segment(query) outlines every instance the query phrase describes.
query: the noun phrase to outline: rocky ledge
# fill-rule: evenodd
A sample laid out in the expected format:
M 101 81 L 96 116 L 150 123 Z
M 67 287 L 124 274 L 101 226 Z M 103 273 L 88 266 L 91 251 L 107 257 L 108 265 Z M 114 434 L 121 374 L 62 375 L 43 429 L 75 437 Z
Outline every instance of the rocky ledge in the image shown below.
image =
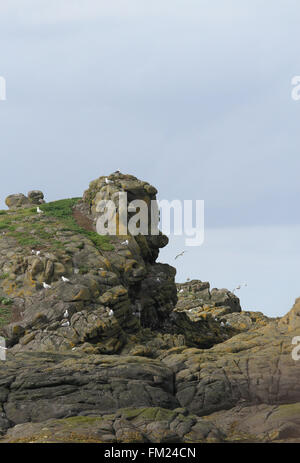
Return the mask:
M 156 200 L 156 188 L 132 176 L 116 173 L 93 181 L 81 197 L 45 203 L 43 194 L 37 190 L 25 196 L 11 195 L 6 202 L 10 210 L 0 211 L 0 334 L 7 339 L 7 360 L 0 363 L 0 442 L 292 442 L 300 442 L 300 394 L 297 382 L 300 371 L 300 363 L 292 359 L 292 338 L 300 334 L 300 299 L 284 318 L 270 319 L 259 312 L 243 311 L 236 295 L 225 289 L 211 289 L 209 283 L 196 280 L 175 284 L 175 268 L 156 262 L 160 248 L 167 245 L 168 239 L 162 234 L 133 236 L 129 235 L 101 236 L 96 232 L 97 202 L 103 199 L 116 200 L 116 192 L 126 192 L 129 200 L 142 199 L 148 203 Z

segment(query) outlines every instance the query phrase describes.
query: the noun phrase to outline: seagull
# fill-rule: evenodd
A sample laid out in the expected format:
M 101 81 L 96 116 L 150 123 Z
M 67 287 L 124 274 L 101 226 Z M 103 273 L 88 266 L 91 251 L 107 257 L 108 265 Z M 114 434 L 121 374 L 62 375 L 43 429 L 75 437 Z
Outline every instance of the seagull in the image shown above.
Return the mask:
M 177 255 L 176 254 L 175 260 L 180 257 L 184 255 L 187 251 L 182 251 L 182 252 Z
M 105 178 L 105 182 L 106 184 L 110 184 L 114 182 L 113 181 L 108 179 L 109 178 Z
M 108 314 L 111 318 L 114 314 L 114 312 L 111 308 L 108 313 Z
M 184 291 L 182 288 L 179 292 L 179 293 L 183 293 Z
M 160 278 L 158 276 L 156 280 L 159 282 L 160 282 Z
M 70 326 L 70 322 L 68 321 L 67 321 L 63 323 L 62 324 L 61 326 L 63 327 Z
M 126 239 L 125 241 L 120 244 L 124 245 L 128 245 L 129 243 L 130 242 Z
M 238 290 L 239 290 L 243 287 L 247 287 L 247 283 L 243 283 L 237 286 L 237 287 L 232 290 L 232 294 L 233 293 Z
M 36 209 L 38 214 L 42 214 L 43 212 L 38 206 L 37 209 Z
M 37 251 L 34 253 L 38 256 L 40 256 L 41 251 Z
M 222 323 L 221 321 L 221 327 L 224 327 L 225 326 L 223 321 Z
M 65 311 L 63 316 L 65 317 L 63 318 L 68 318 L 69 316 L 68 310 Z
M 61 278 L 64 283 L 69 282 L 71 281 L 67 278 L 63 276 Z
M 51 286 L 47 284 L 44 282 L 43 281 L 43 285 L 44 289 L 51 289 Z

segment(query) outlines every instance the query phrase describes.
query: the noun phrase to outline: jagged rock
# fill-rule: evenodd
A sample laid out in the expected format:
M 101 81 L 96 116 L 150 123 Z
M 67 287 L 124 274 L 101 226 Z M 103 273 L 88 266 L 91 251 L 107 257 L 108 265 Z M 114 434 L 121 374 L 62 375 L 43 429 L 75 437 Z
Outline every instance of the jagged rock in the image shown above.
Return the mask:
M 7 228 L 0 240 L 0 271 L 4 276 L 0 281 L 0 296 L 18 300 L 18 317 L 11 319 L 12 323 L 2 329 L 8 344 L 15 352 L 27 350 L 66 350 L 81 346 L 85 349 L 100 353 L 118 353 L 126 342 L 127 336 L 143 327 L 158 328 L 173 309 L 176 302 L 175 269 L 168 265 L 155 262 L 160 247 L 169 241 L 161 234 L 155 237 L 125 235 L 129 245 L 123 246 L 124 236 L 109 236 L 110 245 L 105 248 L 98 247 L 97 243 L 100 238 L 95 232 L 96 198 L 112 198 L 113 193 L 126 191 L 131 200 L 140 199 L 155 201 L 156 190 L 147 183 L 128 175 L 114 174 L 108 177 L 115 183 L 107 185 L 103 176 L 92 184 L 81 200 L 71 201 L 68 222 L 64 222 L 65 210 L 58 212 L 58 216 L 51 216 L 53 209 L 67 206 L 63 203 L 50 203 L 44 207 L 44 214 L 37 214 L 32 210 L 22 214 L 12 212 L 0 217 Z M 31 201 L 42 200 L 42 192 L 34 191 L 29 194 Z M 17 239 L 30 245 L 17 247 Z M 112 319 L 107 314 L 110 309 L 114 310 Z M 67 310 L 69 314 L 68 320 L 64 320 L 64 314 Z M 67 284 L 62 281 L 62 277 L 69 279 Z M 50 289 L 44 289 L 44 283 L 48 284 Z M 30 243 L 36 241 L 36 246 Z

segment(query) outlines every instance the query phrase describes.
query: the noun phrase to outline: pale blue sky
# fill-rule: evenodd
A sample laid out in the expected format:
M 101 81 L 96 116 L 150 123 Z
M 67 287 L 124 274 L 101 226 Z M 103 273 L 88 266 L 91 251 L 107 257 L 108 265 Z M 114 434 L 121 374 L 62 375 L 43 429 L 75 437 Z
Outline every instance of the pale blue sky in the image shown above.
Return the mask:
M 295 0 L 99 0 L 2 0 L 0 4 L 0 74 L 7 80 L 7 102 L 0 102 L 0 149 L 1 171 L 0 194 L 1 208 L 8 194 L 39 188 L 45 192 L 47 200 L 81 195 L 90 180 L 119 168 L 154 184 L 159 190 L 159 199 L 204 199 L 206 207 L 206 240 L 203 247 L 190 250 L 178 264 L 178 281 L 190 277 L 211 281 L 212 285 L 231 288 L 248 279 L 248 287 L 241 292 L 243 307 L 261 310 L 270 315 L 280 315 L 286 312 L 300 292 L 297 276 L 300 253 L 298 243 L 300 172 L 299 140 L 300 102 L 291 100 L 291 77 L 300 74 L 300 4 Z M 162 252 L 161 258 L 174 265 L 173 256 L 184 244 L 176 238 L 171 238 L 169 248 Z

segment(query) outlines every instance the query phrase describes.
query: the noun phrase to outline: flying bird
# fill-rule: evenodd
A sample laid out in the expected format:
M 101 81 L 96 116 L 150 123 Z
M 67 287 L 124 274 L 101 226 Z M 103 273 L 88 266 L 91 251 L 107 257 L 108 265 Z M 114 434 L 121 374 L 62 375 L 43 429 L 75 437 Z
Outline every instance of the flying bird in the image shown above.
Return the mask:
M 175 256 L 175 260 L 180 257 L 184 255 L 187 251 L 182 251 L 182 252 Z
M 237 287 L 232 290 L 232 294 L 233 293 L 238 290 L 239 290 L 243 287 L 247 287 L 247 283 L 243 283 L 237 286 Z

